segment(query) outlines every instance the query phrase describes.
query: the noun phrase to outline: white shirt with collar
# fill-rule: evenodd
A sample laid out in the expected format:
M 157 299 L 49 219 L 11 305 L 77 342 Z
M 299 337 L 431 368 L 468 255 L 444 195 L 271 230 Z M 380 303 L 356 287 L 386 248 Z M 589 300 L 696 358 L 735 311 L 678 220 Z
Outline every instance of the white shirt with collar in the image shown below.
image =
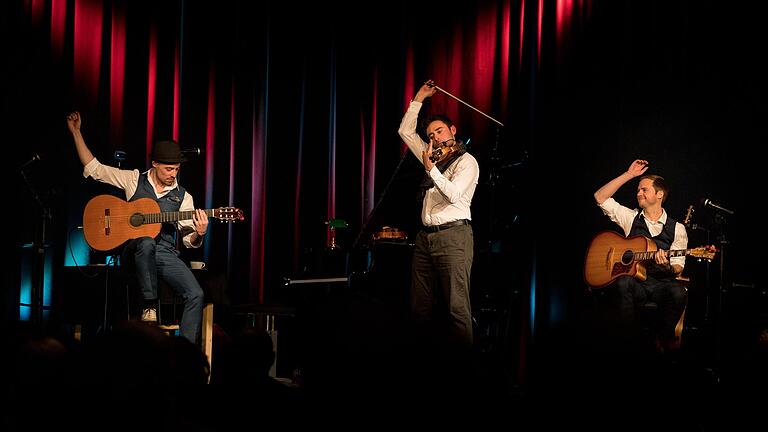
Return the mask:
M 439 225 L 462 219 L 471 220 L 471 203 L 479 178 L 479 166 L 475 158 L 469 153 L 464 153 L 442 173 L 436 166 L 429 171 L 429 175 L 432 179 L 435 185 L 427 191 L 423 203 L 421 215 L 422 223 L 427 226 Z M 414 155 L 423 165 L 422 152 L 429 148 L 429 144 L 423 141 L 416 131 L 418 114 L 423 104 L 412 100 L 401 122 L 398 133 Z

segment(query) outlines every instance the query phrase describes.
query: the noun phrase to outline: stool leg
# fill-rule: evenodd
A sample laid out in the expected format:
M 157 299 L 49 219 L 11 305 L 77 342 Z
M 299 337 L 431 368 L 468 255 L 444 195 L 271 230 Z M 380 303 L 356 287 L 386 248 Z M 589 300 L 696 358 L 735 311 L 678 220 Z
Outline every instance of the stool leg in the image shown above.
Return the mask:
M 213 303 L 204 304 L 202 322 L 202 340 L 203 350 L 208 360 L 209 366 L 209 373 L 212 366 L 212 347 L 213 325 Z
M 162 308 L 161 297 L 158 293 L 157 304 L 157 324 L 160 325 L 164 325 L 164 321 L 162 319 L 162 315 L 161 310 Z

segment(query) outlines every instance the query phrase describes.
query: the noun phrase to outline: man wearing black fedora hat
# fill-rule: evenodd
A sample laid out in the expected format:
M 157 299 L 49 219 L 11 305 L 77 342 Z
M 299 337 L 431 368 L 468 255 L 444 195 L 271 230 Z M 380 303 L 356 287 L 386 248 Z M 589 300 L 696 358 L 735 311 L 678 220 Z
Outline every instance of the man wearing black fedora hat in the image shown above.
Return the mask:
M 123 189 L 127 200 L 132 201 L 141 198 L 151 198 L 157 202 L 162 212 L 195 211 L 192 220 L 163 223 L 160 234 L 156 238 L 144 237 L 127 241 L 122 254 L 123 264 L 133 263 L 144 301 L 142 321 L 157 322 L 158 278 L 163 280 L 182 296 L 184 303 L 184 310 L 180 324 L 181 335 L 193 343 L 197 342 L 202 317 L 203 291 L 190 269 L 179 257 L 180 253 L 176 246 L 177 231 L 181 233 L 186 248 L 200 248 L 208 226 L 208 217 L 202 209 L 195 209 L 192 196 L 178 184 L 177 179 L 181 164 L 185 160 L 177 141 L 159 141 L 154 144 L 152 155 L 152 168 L 142 173 L 138 170 L 125 170 L 101 164 L 89 150 L 80 131 L 81 117 L 78 112 L 72 112 L 67 117 L 68 127 L 73 136 L 78 156 L 84 167 L 83 175 Z

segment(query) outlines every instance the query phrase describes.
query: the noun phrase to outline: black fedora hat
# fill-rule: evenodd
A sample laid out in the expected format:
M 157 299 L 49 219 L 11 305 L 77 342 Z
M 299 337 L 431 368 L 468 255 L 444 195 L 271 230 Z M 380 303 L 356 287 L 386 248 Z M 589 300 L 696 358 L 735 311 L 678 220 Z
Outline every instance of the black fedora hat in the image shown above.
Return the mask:
M 151 159 L 155 162 L 169 164 L 175 164 L 187 161 L 182 153 L 179 144 L 173 140 L 165 140 L 161 141 L 157 141 L 154 145 Z

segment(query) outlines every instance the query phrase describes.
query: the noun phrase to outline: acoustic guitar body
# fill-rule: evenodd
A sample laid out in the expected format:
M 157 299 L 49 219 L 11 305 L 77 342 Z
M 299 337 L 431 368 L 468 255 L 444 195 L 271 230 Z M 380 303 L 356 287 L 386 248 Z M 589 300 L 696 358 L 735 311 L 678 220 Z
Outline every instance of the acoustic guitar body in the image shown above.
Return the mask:
M 83 223 L 85 240 L 92 248 L 101 251 L 106 251 L 114 249 L 128 240 L 141 237 L 148 237 L 155 238 L 160 232 L 161 224 L 144 224 L 144 215 L 161 212 L 157 202 L 149 198 L 141 198 L 131 202 L 125 201 L 110 195 L 99 195 L 91 200 L 86 206 L 83 213 Z

